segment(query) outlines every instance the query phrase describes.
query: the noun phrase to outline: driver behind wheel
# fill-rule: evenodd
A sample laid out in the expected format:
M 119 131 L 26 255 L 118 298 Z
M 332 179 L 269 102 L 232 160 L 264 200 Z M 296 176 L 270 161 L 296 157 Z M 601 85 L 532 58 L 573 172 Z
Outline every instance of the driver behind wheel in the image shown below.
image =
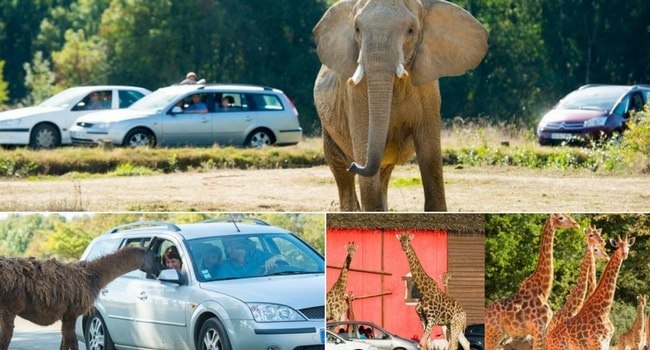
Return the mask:
M 284 261 L 286 264 L 286 259 L 280 255 L 274 255 L 268 252 L 260 250 L 256 247 L 254 242 L 247 238 L 237 238 L 226 240 L 224 244 L 227 259 L 219 269 L 216 277 L 221 279 L 228 278 L 234 278 L 258 276 L 266 274 L 273 270 L 280 261 Z

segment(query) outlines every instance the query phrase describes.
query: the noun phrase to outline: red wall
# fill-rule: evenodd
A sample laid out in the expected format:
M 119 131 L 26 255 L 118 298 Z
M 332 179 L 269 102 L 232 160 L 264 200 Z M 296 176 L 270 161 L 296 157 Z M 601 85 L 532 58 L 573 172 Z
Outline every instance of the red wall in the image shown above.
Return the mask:
M 370 321 L 384 328 L 390 332 L 406 338 L 421 337 L 423 332 L 422 325 L 415 311 L 415 305 L 405 304 L 406 286 L 403 278 L 410 271 L 406 256 L 396 235 L 403 231 L 397 230 L 336 229 L 330 228 L 327 232 L 326 247 L 327 277 L 327 287 L 328 291 L 338 278 L 347 253 L 344 245 L 350 241 L 356 242 L 358 248 L 352 260 L 346 289 L 354 293 L 356 299 L 353 303 L 355 320 Z M 409 230 L 414 236 L 411 243 L 425 271 L 438 282 L 440 288 L 444 289 L 440 276 L 447 271 L 447 233 L 441 230 L 433 231 Z M 436 339 L 440 331 L 437 326 L 432 333 L 432 337 Z M 386 274 L 379 274 L 382 270 Z M 385 291 L 386 295 L 380 296 Z

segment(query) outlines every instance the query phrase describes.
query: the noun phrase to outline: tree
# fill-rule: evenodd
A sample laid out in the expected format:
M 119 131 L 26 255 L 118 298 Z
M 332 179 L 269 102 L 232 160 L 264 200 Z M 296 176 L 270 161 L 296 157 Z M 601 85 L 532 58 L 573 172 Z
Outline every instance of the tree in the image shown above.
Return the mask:
M 50 69 L 50 62 L 43 59 L 42 52 L 39 51 L 35 53 L 32 63 L 24 63 L 24 69 L 26 73 L 25 78 L 25 85 L 30 92 L 23 100 L 23 105 L 30 105 L 37 104 L 52 96 L 55 92 L 54 79 L 54 75 Z
M 5 62 L 5 61 L 0 60 L 0 106 L 2 106 L 9 99 L 8 92 L 8 86 L 7 82 L 4 81 L 3 76 L 3 69 Z

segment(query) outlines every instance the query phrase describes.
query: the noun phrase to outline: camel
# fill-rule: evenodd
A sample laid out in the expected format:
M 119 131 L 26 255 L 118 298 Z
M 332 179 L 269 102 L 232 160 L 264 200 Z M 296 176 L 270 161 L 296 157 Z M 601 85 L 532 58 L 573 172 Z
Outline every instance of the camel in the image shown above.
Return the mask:
M 65 264 L 54 259 L 44 260 L 29 258 L 12 258 L 0 257 L 0 350 L 7 350 L 13 334 L 14 320 L 17 315 L 36 324 L 44 326 L 52 324 L 58 320 L 62 321 L 62 337 L 60 350 L 78 350 L 78 344 L 74 334 L 75 321 L 78 316 L 89 313 L 100 290 L 120 275 L 138 269 L 158 276 L 160 269 L 160 260 L 154 252 L 140 247 L 127 247 L 89 262 L 85 261 Z

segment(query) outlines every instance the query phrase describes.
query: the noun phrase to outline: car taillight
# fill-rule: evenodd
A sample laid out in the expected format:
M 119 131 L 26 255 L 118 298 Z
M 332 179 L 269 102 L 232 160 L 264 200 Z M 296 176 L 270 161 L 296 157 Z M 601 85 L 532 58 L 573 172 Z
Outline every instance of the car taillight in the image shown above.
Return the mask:
M 285 94 L 285 96 L 287 99 L 296 116 L 297 119 L 299 119 L 299 115 L 297 110 L 294 104 L 291 99 L 287 96 Z

